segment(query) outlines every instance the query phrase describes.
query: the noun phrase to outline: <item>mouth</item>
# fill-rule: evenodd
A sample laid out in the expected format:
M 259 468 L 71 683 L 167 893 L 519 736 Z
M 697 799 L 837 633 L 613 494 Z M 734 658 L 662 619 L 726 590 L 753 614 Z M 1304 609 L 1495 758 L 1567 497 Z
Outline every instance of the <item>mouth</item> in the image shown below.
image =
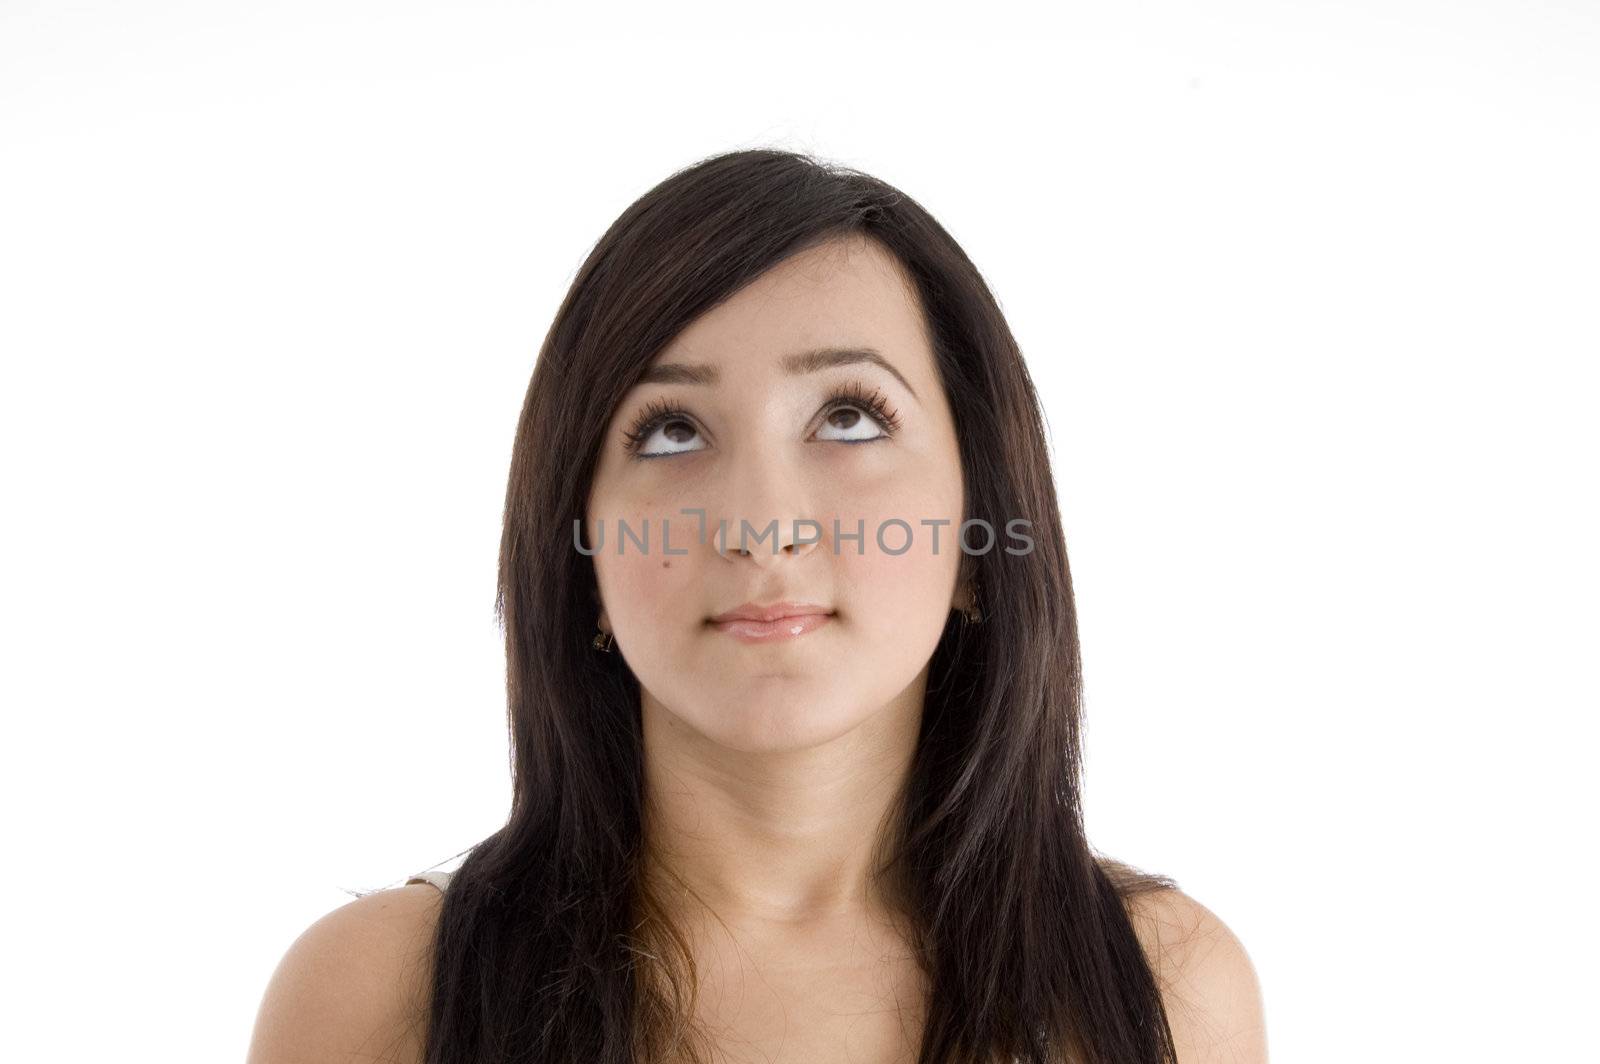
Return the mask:
M 785 602 L 762 606 L 748 604 L 707 619 L 707 623 L 717 630 L 744 643 L 758 643 L 781 642 L 801 637 L 826 626 L 837 615 L 835 610 L 818 604 Z

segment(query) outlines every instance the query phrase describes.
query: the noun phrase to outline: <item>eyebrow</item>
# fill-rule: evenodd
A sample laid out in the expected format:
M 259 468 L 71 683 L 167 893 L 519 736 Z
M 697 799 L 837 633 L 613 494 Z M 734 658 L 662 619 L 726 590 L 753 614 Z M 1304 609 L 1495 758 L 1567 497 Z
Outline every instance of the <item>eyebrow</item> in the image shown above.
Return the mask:
M 779 363 L 784 372 L 792 376 L 816 372 L 825 369 L 854 364 L 869 364 L 878 366 L 892 374 L 915 399 L 917 394 L 903 375 L 876 349 L 869 347 L 830 347 L 805 350 L 784 356 Z M 703 363 L 666 362 L 649 366 L 638 379 L 638 384 L 678 384 L 712 386 L 717 384 L 721 375 L 717 366 Z

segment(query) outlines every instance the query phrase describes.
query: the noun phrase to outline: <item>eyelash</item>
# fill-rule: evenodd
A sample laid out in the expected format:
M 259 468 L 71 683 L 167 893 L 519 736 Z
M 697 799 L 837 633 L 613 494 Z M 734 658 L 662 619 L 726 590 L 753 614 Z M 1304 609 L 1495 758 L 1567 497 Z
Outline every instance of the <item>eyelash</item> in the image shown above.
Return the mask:
M 869 416 L 891 437 L 900 429 L 902 420 L 897 410 L 891 408 L 882 391 L 852 382 L 833 391 L 824 402 L 830 415 L 836 403 L 852 406 Z M 628 454 L 640 458 L 672 457 L 670 454 L 642 455 L 638 453 L 644 441 L 660 426 L 674 419 L 692 420 L 684 408 L 666 400 L 656 399 L 647 404 L 624 433 L 624 447 Z M 886 437 L 878 437 L 873 440 L 827 441 L 850 444 L 871 443 Z

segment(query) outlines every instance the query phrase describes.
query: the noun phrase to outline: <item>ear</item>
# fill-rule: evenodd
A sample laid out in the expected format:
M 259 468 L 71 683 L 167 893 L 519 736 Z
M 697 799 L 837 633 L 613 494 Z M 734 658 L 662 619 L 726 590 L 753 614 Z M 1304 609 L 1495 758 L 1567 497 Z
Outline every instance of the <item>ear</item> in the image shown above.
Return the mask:
M 973 586 L 969 580 L 963 580 L 958 582 L 952 594 L 951 603 L 951 609 L 959 611 L 966 610 L 975 604 L 975 598 Z
M 594 586 L 591 591 L 592 599 L 599 608 L 597 620 L 597 626 L 601 631 L 610 632 L 611 630 L 609 619 L 599 593 L 598 586 Z

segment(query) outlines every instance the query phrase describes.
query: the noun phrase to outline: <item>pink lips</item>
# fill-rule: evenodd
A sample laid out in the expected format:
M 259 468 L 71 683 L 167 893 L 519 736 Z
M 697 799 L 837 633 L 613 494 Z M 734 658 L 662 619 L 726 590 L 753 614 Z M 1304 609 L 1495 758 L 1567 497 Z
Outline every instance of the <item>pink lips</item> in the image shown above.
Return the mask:
M 788 640 L 819 629 L 831 621 L 833 613 L 828 607 L 807 603 L 780 602 L 763 606 L 749 603 L 711 618 L 710 623 L 719 630 L 743 642 L 760 643 Z

